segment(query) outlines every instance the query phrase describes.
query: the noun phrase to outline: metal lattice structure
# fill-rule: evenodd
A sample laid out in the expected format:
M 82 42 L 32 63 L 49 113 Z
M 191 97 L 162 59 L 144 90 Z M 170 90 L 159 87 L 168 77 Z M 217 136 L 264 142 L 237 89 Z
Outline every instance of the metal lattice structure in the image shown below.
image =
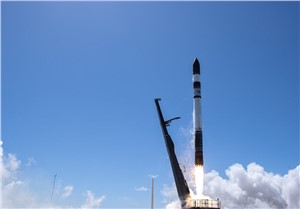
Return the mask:
M 195 199 L 191 200 L 191 205 L 192 205 L 191 209 L 220 209 L 221 207 L 221 200 L 220 202 L 217 198 L 217 200 L 207 199 Z

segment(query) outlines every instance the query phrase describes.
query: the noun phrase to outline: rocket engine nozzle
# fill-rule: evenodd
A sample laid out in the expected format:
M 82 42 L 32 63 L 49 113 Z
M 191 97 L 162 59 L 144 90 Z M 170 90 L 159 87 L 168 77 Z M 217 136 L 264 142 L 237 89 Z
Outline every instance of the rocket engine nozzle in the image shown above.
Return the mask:
M 197 151 L 195 151 L 195 166 L 203 166 L 203 152 Z

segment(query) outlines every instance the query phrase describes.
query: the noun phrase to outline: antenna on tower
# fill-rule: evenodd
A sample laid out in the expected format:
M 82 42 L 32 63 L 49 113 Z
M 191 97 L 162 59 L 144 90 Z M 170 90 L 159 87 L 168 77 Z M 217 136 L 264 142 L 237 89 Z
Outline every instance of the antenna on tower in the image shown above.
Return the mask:
M 52 203 L 54 191 L 56 179 L 57 174 L 55 174 L 54 177 L 53 185 L 51 197 L 51 201 Z

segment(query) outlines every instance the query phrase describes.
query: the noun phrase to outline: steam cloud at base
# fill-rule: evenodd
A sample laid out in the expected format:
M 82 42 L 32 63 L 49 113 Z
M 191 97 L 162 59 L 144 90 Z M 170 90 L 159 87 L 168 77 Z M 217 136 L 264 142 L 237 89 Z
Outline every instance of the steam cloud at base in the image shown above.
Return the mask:
M 225 171 L 227 178 L 222 178 L 215 170 L 204 174 L 204 183 L 203 194 L 208 196 L 213 199 L 219 198 L 222 202 L 222 209 L 239 208 L 264 208 L 293 209 L 300 208 L 300 165 L 295 168 L 288 171 L 288 173 L 282 176 L 280 175 L 265 171 L 263 167 L 255 163 L 251 163 L 245 168 L 240 164 L 234 164 Z M 176 192 L 171 192 L 172 189 L 176 190 L 175 186 L 171 187 L 164 186 L 166 187 L 162 190 L 170 192 L 162 193 L 171 202 L 165 206 L 168 209 L 180 208 L 180 203 L 177 199 Z M 193 184 L 193 182 L 189 182 L 189 184 Z
M 246 169 L 240 164 L 235 164 L 229 167 L 226 171 L 226 175 L 229 179 L 223 179 L 215 170 L 205 174 L 204 193 L 214 198 L 220 198 L 222 201 L 223 208 L 288 208 L 290 209 L 295 208 L 300 208 L 299 198 L 300 194 L 299 176 L 300 174 L 300 166 L 298 166 L 294 169 L 287 172 L 287 174 L 282 176 L 265 171 L 263 167 L 255 163 L 250 163 Z

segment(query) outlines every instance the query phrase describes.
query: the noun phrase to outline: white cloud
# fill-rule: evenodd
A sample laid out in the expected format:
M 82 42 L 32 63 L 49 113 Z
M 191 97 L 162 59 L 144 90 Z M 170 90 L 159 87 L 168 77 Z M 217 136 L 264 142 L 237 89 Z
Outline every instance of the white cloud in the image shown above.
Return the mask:
M 178 197 L 176 187 L 174 182 L 171 187 L 165 184 L 163 186 L 163 190 L 162 188 L 161 193 L 163 197 L 163 202 L 166 203 L 165 209 L 170 209 L 181 208 L 181 205 L 179 200 Z
M 219 198 L 221 200 L 223 209 L 238 208 L 268 208 L 293 209 L 300 208 L 300 165 L 293 169 L 283 176 L 269 172 L 266 172 L 263 167 L 254 163 L 250 163 L 246 169 L 240 164 L 235 164 L 229 167 L 226 171 L 227 178 L 222 178 L 216 171 L 212 171 L 204 175 L 204 194 L 207 195 L 213 199 Z M 165 185 L 162 191 L 162 194 L 167 202 L 166 208 L 180 207 L 180 203 L 178 200 L 177 193 L 175 185 L 169 187 Z
M 63 198 L 69 197 L 72 193 L 73 191 L 73 186 L 69 185 L 64 187 L 64 191 L 62 195 Z
M 83 208 L 100 208 L 101 203 L 102 203 L 105 198 L 105 196 L 102 196 L 98 198 L 95 198 L 93 193 L 91 191 L 87 191 L 86 194 L 87 197 L 85 203 L 80 207 Z
M 300 208 L 300 165 L 289 171 L 284 175 L 280 175 L 265 171 L 263 167 L 255 163 L 250 163 L 246 169 L 240 164 L 235 164 L 229 167 L 226 171 L 227 178 L 222 178 L 216 171 L 212 171 L 204 175 L 204 195 L 207 195 L 213 199 L 219 198 L 221 200 L 223 209 L 232 208 L 268 208 L 293 209 Z M 195 189 L 194 176 L 193 167 L 194 169 L 193 158 L 194 142 L 191 136 L 193 131 L 189 127 L 181 130 L 183 135 L 191 139 L 188 142 L 185 151 L 178 156 L 178 160 L 186 167 L 186 171 L 184 174 L 190 189 L 191 195 Z M 164 186 L 162 194 L 166 203 L 167 203 L 166 208 L 174 207 L 175 206 L 180 208 L 180 201 L 179 203 L 175 184 L 172 187 Z M 184 168 L 182 165 L 181 169 L 184 173 Z
M 18 160 L 14 154 L 10 154 L 10 152 L 7 157 L 5 155 L 2 159 L 1 163 L 2 179 L 4 184 L 6 180 L 7 181 L 11 180 L 16 177 L 15 176 L 20 166 L 21 162 L 21 161 Z
M 27 183 L 21 179 L 19 179 L 18 175 L 21 164 L 21 161 L 17 159 L 16 155 L 10 153 L 6 155 L 3 154 L 3 150 L 1 145 L 0 151 L 1 153 L 1 172 L 2 176 L 1 181 L 2 194 L 1 196 L 2 208 L 10 208 L 14 207 L 14 208 L 27 206 L 28 207 L 33 207 L 34 203 L 36 200 L 36 195 L 31 192 L 27 189 Z M 0 139 L 0 144 L 2 145 L 2 141 Z
M 176 200 L 172 202 L 167 204 L 165 208 L 168 209 L 180 209 L 181 208 L 181 204 L 179 200 Z
M 7 156 L 3 156 L 3 150 L 1 147 L 1 156 L 2 154 L 1 163 L 1 173 L 2 175 L 1 182 L 2 193 L 1 197 L 2 207 L 6 208 L 13 207 L 22 207 L 27 204 L 30 208 L 32 206 L 32 202 L 34 202 L 36 198 L 36 196 L 26 189 L 27 185 L 24 181 L 18 178 L 18 174 L 21 163 L 21 161 L 17 159 L 16 155 L 12 154 L 9 153 Z
M 300 164 L 296 169 L 290 170 L 284 177 L 283 175 L 282 189 L 282 193 L 283 197 L 286 201 L 288 205 L 288 207 L 293 208 L 300 208 L 300 191 L 299 193 L 300 187 Z
M 27 161 L 26 166 L 30 167 L 31 166 L 36 164 L 38 162 L 32 157 L 28 158 Z
M 3 155 L 2 142 L 0 139 L 0 155 L 1 157 L 0 162 L 0 166 L 2 177 L 0 182 L 2 190 L 2 195 L 0 195 L 0 201 L 2 208 L 70 208 L 80 208 L 80 206 L 76 207 L 64 204 L 62 198 L 60 206 L 52 203 L 51 204 L 50 198 L 45 196 L 40 192 L 33 189 L 30 184 L 31 179 L 22 179 L 19 175 L 22 171 L 21 161 L 17 159 L 16 155 L 12 154 Z M 99 208 L 104 199 L 104 196 L 99 197 L 95 197 L 91 191 L 86 191 L 86 199 L 83 204 L 81 208 Z M 58 193 L 62 195 L 60 196 L 65 198 L 71 195 L 73 191 L 73 186 L 67 184 L 62 192 Z M 32 160 L 28 160 L 32 162 Z
M 141 186 L 143 187 L 135 188 L 135 190 L 140 192 L 144 192 L 148 191 L 148 188 Z
M 165 184 L 163 186 L 163 190 L 162 188 L 161 193 L 164 198 L 163 202 L 168 202 L 173 201 L 178 199 L 176 187 L 175 183 L 173 183 L 172 186 L 169 186 Z
M 298 166 L 294 169 L 289 171 L 286 175 L 282 176 L 265 171 L 263 167 L 254 163 L 252 163 L 247 166 L 247 170 L 241 164 L 235 164 L 229 167 L 226 171 L 227 179 L 223 179 L 218 176 L 216 172 L 211 172 L 207 174 L 204 191 L 209 195 L 215 198 L 218 197 L 222 200 L 222 205 L 228 208 L 239 207 L 237 206 L 260 208 L 300 208 L 299 197 L 300 197 L 299 176 L 300 166 Z M 215 183 L 219 181 L 219 184 Z M 216 192 L 212 192 L 213 189 Z

